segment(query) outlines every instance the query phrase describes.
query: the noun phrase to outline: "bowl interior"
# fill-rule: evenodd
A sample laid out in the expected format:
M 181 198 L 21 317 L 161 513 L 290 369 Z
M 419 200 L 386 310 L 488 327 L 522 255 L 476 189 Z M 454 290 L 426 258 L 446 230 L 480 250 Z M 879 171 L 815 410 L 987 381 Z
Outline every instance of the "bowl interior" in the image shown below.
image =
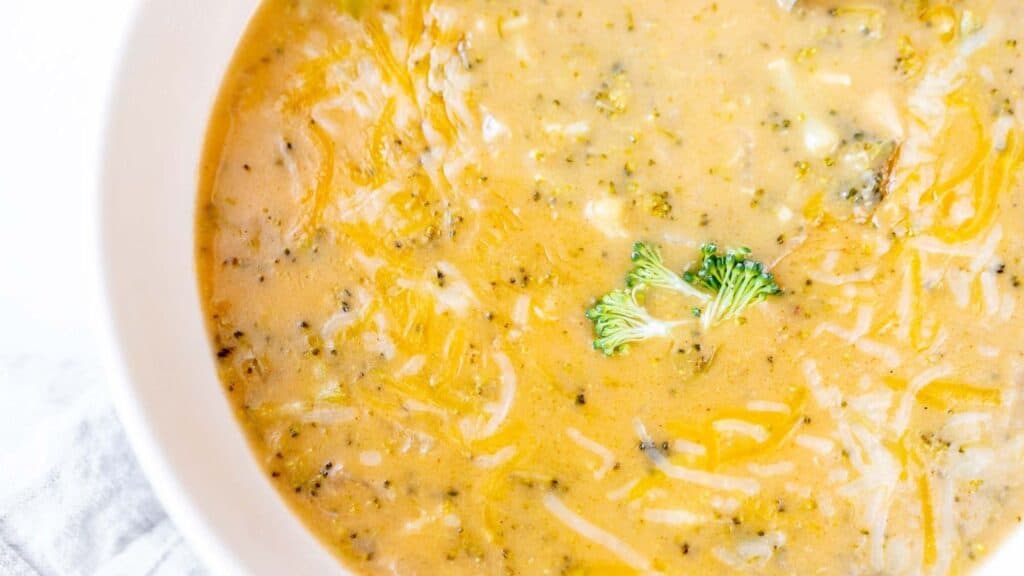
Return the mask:
M 253 458 L 218 383 L 200 309 L 193 253 L 194 207 L 198 166 L 207 122 L 224 70 L 258 0 L 150 0 L 143 2 L 125 50 L 121 73 L 112 103 L 100 207 L 101 255 L 107 320 L 108 363 L 118 409 L 142 465 L 174 521 L 213 570 L 226 574 L 346 574 L 333 557 L 308 533 L 280 499 Z M 1024 530 L 1019 530 L 990 558 L 982 574 L 1015 574 L 1024 561 Z
M 219 573 L 272 574 L 343 574 L 338 564 L 288 510 L 257 465 L 218 383 L 200 310 L 193 254 L 193 220 L 198 167 L 206 125 L 222 76 L 257 0 L 150 0 L 142 3 L 126 46 L 120 77 L 112 104 L 101 198 L 101 255 L 109 320 L 108 324 L 109 362 L 117 406 L 139 459 L 172 518 L 209 565 Z

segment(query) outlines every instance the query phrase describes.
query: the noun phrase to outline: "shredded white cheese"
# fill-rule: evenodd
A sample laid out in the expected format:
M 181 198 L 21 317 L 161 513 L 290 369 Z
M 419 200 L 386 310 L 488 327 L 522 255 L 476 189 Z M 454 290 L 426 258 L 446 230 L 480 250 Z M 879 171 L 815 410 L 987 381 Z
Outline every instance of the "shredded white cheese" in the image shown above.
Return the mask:
M 796 445 L 824 456 L 830 455 L 834 451 L 835 444 L 832 440 L 807 434 L 799 434 L 793 439 Z
M 558 497 L 550 493 L 543 496 L 543 503 L 546 509 L 560 521 L 580 536 L 603 547 L 633 569 L 647 573 L 654 573 L 651 562 L 632 547 L 615 536 L 590 522 L 567 507 Z
M 479 301 L 472 288 L 457 269 L 452 264 L 445 262 L 438 262 L 433 270 L 427 272 L 428 279 L 415 281 L 404 278 L 398 279 L 398 285 L 403 288 L 422 291 L 432 296 L 435 301 L 435 313 L 441 314 L 447 311 L 452 311 L 463 317 L 472 307 L 479 305 Z M 438 275 L 443 275 L 443 282 L 439 282 Z
M 918 374 L 909 382 L 898 407 L 891 420 L 890 426 L 897 437 L 901 436 L 908 426 L 913 406 L 917 396 L 924 387 L 939 379 L 949 376 L 952 372 L 951 367 L 945 364 L 940 364 L 931 367 Z
M 746 436 L 760 443 L 767 441 L 770 435 L 767 429 L 761 425 L 737 419 L 721 419 L 712 423 L 712 426 L 715 431 L 731 434 L 737 434 Z
M 660 451 L 652 447 L 644 450 L 645 454 L 654 464 L 657 469 L 670 478 L 718 490 L 740 492 L 749 496 L 759 494 L 761 487 L 757 479 L 731 476 L 678 466 L 670 462 Z M 651 439 L 647 434 L 646 429 L 639 420 L 634 420 L 634 426 L 642 442 L 646 445 L 653 446 Z
M 620 487 L 607 493 L 606 496 L 610 501 L 617 501 L 626 497 L 640 481 L 639 479 L 632 479 Z
M 482 134 L 483 140 L 487 143 L 492 143 L 500 137 L 508 134 L 509 132 L 508 128 L 490 113 L 485 113 L 482 128 Z
M 717 546 L 712 549 L 712 554 L 717 560 L 734 569 L 746 573 L 764 568 L 772 557 L 777 549 L 785 544 L 786 538 L 782 532 L 774 531 L 762 536 L 740 540 L 733 550 L 722 546 Z
M 499 381 L 500 387 L 500 396 L 498 402 L 485 405 L 485 411 L 491 414 L 482 424 L 479 419 L 464 418 L 459 424 L 464 437 L 470 441 L 474 441 L 484 439 L 494 435 L 504 422 L 511 410 L 515 398 L 517 386 L 517 378 L 511 362 L 507 355 L 501 352 L 492 352 L 492 358 L 499 367 L 500 373 Z
M 614 453 L 603 445 L 587 437 L 575 428 L 571 427 L 567 429 L 566 433 L 576 444 L 598 456 L 602 461 L 601 466 L 593 473 L 595 480 L 601 480 L 614 467 L 616 460 Z
M 530 297 L 527 295 L 521 295 L 516 301 L 512 313 L 512 319 L 515 324 L 521 328 L 525 328 L 529 322 L 530 308 Z
M 382 456 L 380 452 L 375 450 L 368 450 L 359 453 L 359 462 L 364 466 L 371 467 L 375 467 L 380 465 L 382 461 Z
M 673 442 L 673 449 L 677 452 L 693 456 L 703 456 L 708 452 L 704 445 L 686 440 L 682 439 L 675 439 Z
M 704 516 L 682 509 L 648 509 L 643 512 L 642 518 L 648 522 L 673 526 L 696 526 L 707 523 L 710 520 Z
M 517 453 L 517 449 L 513 446 L 507 446 L 502 448 L 493 454 L 478 455 L 473 458 L 473 462 L 476 467 L 487 469 L 496 468 L 510 461 Z
M 308 423 L 316 423 L 322 425 L 330 425 L 350 422 L 356 419 L 358 415 L 358 409 L 351 407 L 315 407 L 311 409 L 304 410 L 301 416 L 302 421 Z
M 404 365 L 395 372 L 395 377 L 400 378 L 405 378 L 419 374 L 426 362 L 426 356 L 422 354 L 418 354 L 408 359 Z

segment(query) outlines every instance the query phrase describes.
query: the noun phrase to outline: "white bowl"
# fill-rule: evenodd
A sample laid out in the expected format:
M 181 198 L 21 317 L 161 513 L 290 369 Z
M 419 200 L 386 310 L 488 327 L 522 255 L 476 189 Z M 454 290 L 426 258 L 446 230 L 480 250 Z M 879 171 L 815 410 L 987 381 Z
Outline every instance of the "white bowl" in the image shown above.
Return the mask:
M 99 214 L 100 250 L 107 313 L 106 332 L 110 378 L 120 416 L 142 465 L 172 519 L 209 566 L 220 574 L 347 574 L 286 507 L 254 459 L 219 384 L 200 308 L 193 250 L 194 215 L 198 167 L 208 118 L 223 74 L 257 0 L 149 0 L 142 3 L 125 48 L 121 72 L 112 102 Z M 1019 531 L 982 570 L 987 576 L 1019 574 L 1024 562 L 1024 531 Z
M 257 0 L 153 0 L 142 2 L 125 47 L 121 71 L 112 102 L 100 206 L 101 255 L 109 320 L 109 365 L 117 407 L 140 462 L 176 525 L 214 572 L 225 574 L 345 574 L 337 562 L 289 511 L 255 461 L 218 382 L 201 313 L 194 262 L 194 208 L 197 190 L 197 172 L 207 123 L 221 78 Z

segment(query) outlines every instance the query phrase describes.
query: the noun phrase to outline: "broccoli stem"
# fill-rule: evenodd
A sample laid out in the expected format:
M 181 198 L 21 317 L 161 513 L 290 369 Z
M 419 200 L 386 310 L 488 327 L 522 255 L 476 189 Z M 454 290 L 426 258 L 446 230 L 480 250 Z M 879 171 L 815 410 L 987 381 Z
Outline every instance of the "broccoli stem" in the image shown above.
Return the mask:
M 607 356 L 627 351 L 631 343 L 653 338 L 670 336 L 673 329 L 686 321 L 666 321 L 652 317 L 637 299 L 641 292 L 636 288 L 616 290 L 605 295 L 592 307 L 586 313 L 586 317 L 594 323 L 594 348 L 601 351 Z
M 670 290 L 705 301 L 709 299 L 708 295 L 688 283 L 678 274 L 667 267 L 664 263 L 659 250 L 656 246 L 645 242 L 638 242 L 634 244 L 631 256 L 633 267 L 627 276 L 627 286 L 634 288 L 645 286 L 661 288 Z

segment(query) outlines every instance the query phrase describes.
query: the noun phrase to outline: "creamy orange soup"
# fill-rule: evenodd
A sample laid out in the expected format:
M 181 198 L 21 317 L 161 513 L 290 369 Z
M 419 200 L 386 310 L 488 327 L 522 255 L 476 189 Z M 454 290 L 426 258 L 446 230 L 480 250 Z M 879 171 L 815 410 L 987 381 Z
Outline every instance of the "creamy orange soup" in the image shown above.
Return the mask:
M 199 197 L 198 256 L 202 292 L 223 385 L 272 483 L 344 565 L 363 574 L 957 574 L 971 571 L 1021 519 L 1024 476 L 1024 265 L 1024 105 L 1024 5 L 1015 0 L 639 0 L 267 0 L 242 41 L 211 123 Z

